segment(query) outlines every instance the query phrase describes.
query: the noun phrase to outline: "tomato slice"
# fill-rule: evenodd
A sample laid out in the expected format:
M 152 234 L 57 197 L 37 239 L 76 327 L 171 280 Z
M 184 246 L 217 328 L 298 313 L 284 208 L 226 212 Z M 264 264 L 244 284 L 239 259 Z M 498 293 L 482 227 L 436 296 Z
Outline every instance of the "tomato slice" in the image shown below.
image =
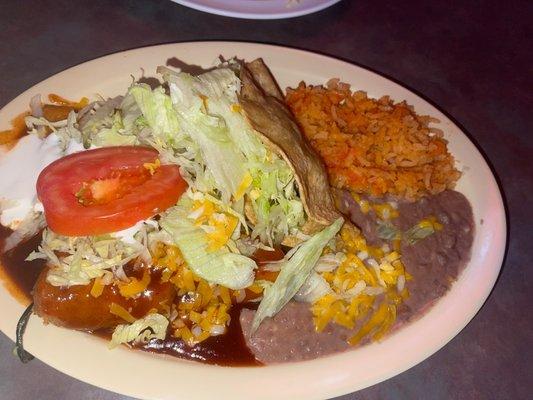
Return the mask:
M 68 236 L 81 236 L 96 235 L 119 231 L 132 226 L 137 222 L 151 217 L 174 205 L 187 187 L 176 165 L 158 165 L 158 152 L 150 148 L 138 146 L 121 146 L 95 149 L 72 154 L 55 161 L 46 167 L 40 174 L 37 181 L 37 194 L 44 207 L 46 221 L 51 231 Z

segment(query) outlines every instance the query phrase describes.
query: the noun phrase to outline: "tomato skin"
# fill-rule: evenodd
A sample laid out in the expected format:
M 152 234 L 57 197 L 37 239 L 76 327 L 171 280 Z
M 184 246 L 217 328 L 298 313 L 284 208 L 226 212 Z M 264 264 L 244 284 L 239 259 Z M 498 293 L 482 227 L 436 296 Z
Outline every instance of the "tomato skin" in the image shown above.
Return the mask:
M 122 197 L 105 203 L 86 206 L 80 203 L 76 196 L 84 182 L 108 178 L 110 171 L 126 171 L 142 168 L 144 163 L 153 163 L 158 157 L 158 152 L 150 148 L 138 146 L 119 146 L 94 149 L 72 154 L 55 161 L 46 167 L 39 176 L 37 182 L 37 194 L 44 207 L 47 224 L 52 231 L 67 236 L 84 236 L 104 234 L 118 231 L 131 227 L 137 222 L 151 217 L 174 205 L 187 187 L 176 165 L 162 165 L 143 183 L 133 188 Z

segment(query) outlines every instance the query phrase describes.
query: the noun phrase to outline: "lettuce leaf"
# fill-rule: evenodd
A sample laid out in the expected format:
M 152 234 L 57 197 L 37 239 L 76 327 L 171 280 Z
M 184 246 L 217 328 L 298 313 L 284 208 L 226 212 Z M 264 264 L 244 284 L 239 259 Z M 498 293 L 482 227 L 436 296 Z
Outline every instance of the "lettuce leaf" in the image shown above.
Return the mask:
M 237 148 L 241 151 L 248 161 L 263 160 L 267 155 L 268 151 L 240 111 L 237 94 L 240 90 L 240 80 L 231 68 L 219 68 L 198 76 L 198 81 L 196 85 L 196 90 L 208 99 L 206 103 L 206 108 L 209 115 L 215 116 L 224 120 L 227 127 L 227 131 L 228 135 Z
M 200 79 L 184 73 L 167 76 L 172 102 L 177 113 L 183 130 L 188 133 L 198 146 L 206 166 L 216 182 L 216 187 L 221 193 L 223 201 L 227 203 L 237 192 L 246 172 L 245 158 L 235 145 L 230 136 L 228 127 L 225 120 L 219 116 L 209 114 L 206 108 L 209 104 L 218 102 L 217 98 L 210 98 L 197 89 L 201 84 Z
M 91 145 L 99 147 L 115 146 L 134 145 L 139 144 L 137 137 L 135 135 L 125 134 L 120 133 L 124 128 L 123 122 L 121 117 L 118 112 L 114 114 L 112 121 L 112 125 L 109 127 L 104 127 L 94 134 L 91 140 Z
M 171 98 L 167 95 L 162 87 L 157 88 L 152 90 L 147 84 L 137 84 L 130 87 L 129 94 L 132 95 L 141 111 L 147 125 L 151 128 L 153 135 L 164 141 L 169 142 L 171 146 L 178 138 L 177 134 L 180 129 L 180 125 L 178 121 L 178 117 L 173 108 Z
M 116 110 L 120 105 L 123 99 L 123 96 L 116 96 L 116 97 L 105 100 L 94 102 L 87 106 L 87 109 L 79 113 L 77 120 L 78 125 L 81 132 L 82 140 L 85 148 L 89 148 L 91 146 L 93 138 L 99 131 L 105 128 L 110 128 L 113 124 L 115 120 Z
M 289 259 L 283 261 L 281 267 L 279 275 L 273 285 L 265 289 L 263 298 L 253 319 L 251 333 L 255 332 L 261 323 L 265 318 L 274 316 L 293 298 L 304 283 L 308 279 L 324 248 L 340 229 L 344 221 L 341 217 L 332 224 L 313 236 L 293 252 Z
M 162 216 L 159 223 L 164 230 L 169 233 L 180 250 L 185 260 L 194 273 L 211 283 L 219 284 L 232 289 L 242 289 L 250 286 L 253 282 L 256 263 L 248 257 L 230 252 L 226 247 L 216 250 L 210 250 L 208 237 L 205 231 L 187 217 L 190 213 L 189 200 L 184 196 L 175 207 L 168 210 Z

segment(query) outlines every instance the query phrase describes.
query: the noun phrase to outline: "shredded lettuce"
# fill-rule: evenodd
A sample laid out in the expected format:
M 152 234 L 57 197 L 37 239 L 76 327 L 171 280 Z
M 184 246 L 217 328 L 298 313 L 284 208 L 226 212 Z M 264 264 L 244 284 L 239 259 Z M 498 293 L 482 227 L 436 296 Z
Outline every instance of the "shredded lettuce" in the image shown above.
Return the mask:
M 296 189 L 295 177 L 289 165 L 263 143 L 246 118 L 238 102 L 238 94 L 241 83 L 230 62 L 220 67 L 195 77 L 185 73 L 179 73 L 166 68 L 159 68 L 169 88 L 168 95 L 162 86 L 153 89 L 146 84 L 134 83 L 125 95 L 94 102 L 78 113 L 72 112 L 66 120 L 53 123 L 37 117 L 28 117 L 27 122 L 31 129 L 49 127 L 60 137 L 62 148 L 66 149 L 72 140 L 83 144 L 85 148 L 124 145 L 147 145 L 159 150 L 162 163 L 174 163 L 178 165 L 183 176 L 189 185 L 197 191 L 215 196 L 244 217 L 245 202 L 240 200 L 245 196 L 250 212 L 244 228 L 251 228 L 253 238 L 268 246 L 279 245 L 286 236 L 296 234 L 305 222 L 305 213 Z
M 146 119 L 142 116 L 142 112 L 134 96 L 129 92 L 129 91 L 123 99 L 120 105 L 119 110 L 122 120 L 123 128 L 121 133 L 129 135 L 139 136 L 140 137 L 142 136 L 141 132 L 147 125 Z
M 282 262 L 280 272 L 276 280 L 273 285 L 265 289 L 263 298 L 253 319 L 251 333 L 255 332 L 263 320 L 268 317 L 271 317 L 278 313 L 298 291 L 310 275 L 324 248 L 339 230 L 344 222 L 341 217 L 329 226 L 317 233 L 308 240 L 302 244 L 292 253 L 290 257 Z
M 108 235 L 80 237 L 68 237 L 57 234 L 46 228 L 43 232 L 43 240 L 37 252 L 32 252 L 26 260 L 41 259 L 48 260 L 52 266 L 47 275 L 47 281 L 54 286 L 88 285 L 92 279 L 101 277 L 108 273 L 112 272 L 117 275 L 123 276 L 122 267 L 130 261 L 142 255 L 142 249 L 138 246 L 131 245 Z M 66 255 L 58 258 L 58 253 Z
M 180 128 L 177 115 L 173 108 L 172 101 L 161 86 L 153 90 L 146 84 L 136 84 L 130 88 L 129 93 L 133 96 L 145 119 L 147 124 L 151 128 L 154 135 L 158 137 L 171 142 L 176 138 L 176 134 Z
M 242 289 L 250 286 L 253 282 L 256 263 L 251 259 L 243 255 L 232 253 L 226 246 L 216 250 L 211 250 L 207 233 L 187 216 L 191 213 L 190 200 L 186 197 L 182 197 L 177 205 L 163 214 L 159 222 L 162 228 L 169 233 L 180 250 L 185 260 L 194 273 L 211 283 L 215 283 L 233 289 Z
M 242 115 L 238 101 L 237 94 L 240 90 L 240 80 L 231 68 L 220 68 L 198 76 L 198 80 L 195 86 L 196 90 L 208 99 L 206 103 L 206 108 L 209 115 L 215 116 L 223 120 L 227 128 L 227 133 L 236 148 L 240 150 L 248 161 L 259 160 L 263 160 L 267 155 L 268 151 L 256 134 L 251 126 Z
M 101 129 L 93 135 L 91 143 L 93 146 L 100 147 L 114 146 L 135 145 L 140 143 L 135 135 L 119 133 L 124 130 L 123 120 L 118 112 L 112 116 L 112 125 L 109 127 L 105 127 Z
M 76 127 L 76 122 L 77 116 L 75 112 L 71 111 L 68 116 L 66 121 L 66 125 L 58 129 L 55 133 L 59 139 L 59 143 L 60 147 L 63 152 L 68 152 L 69 147 L 72 147 L 72 142 L 80 144 L 82 143 L 82 134 L 80 130 Z
M 426 238 L 430 236 L 436 232 L 443 229 L 443 225 L 433 216 L 428 216 L 430 217 L 425 218 L 420 221 L 415 225 L 406 231 L 403 238 L 409 245 L 413 245 L 419 241 Z
M 251 236 L 258 237 L 262 242 L 271 246 L 279 243 L 290 233 L 294 233 L 305 221 L 303 206 L 297 195 L 294 174 L 286 162 L 267 148 L 245 118 L 238 103 L 237 93 L 240 89 L 240 81 L 231 68 L 219 68 L 195 77 L 183 73 L 173 73 L 166 68 L 164 78 L 169 84 L 171 97 L 175 108 L 183 118 L 182 124 L 185 130 L 193 133 L 192 137 L 199 145 L 208 170 L 212 172 L 223 200 L 227 201 L 231 193 L 238 198 L 239 188 L 248 193 L 256 219 Z M 251 175 L 251 183 L 242 188 L 247 173 Z
M 329 284 L 322 276 L 315 272 L 311 272 L 308 278 L 300 288 L 294 297 L 294 299 L 298 301 L 303 302 L 313 303 L 320 298 L 329 293 L 332 293 L 332 290 Z
M 257 221 L 252 232 L 252 237 L 259 237 L 262 242 L 270 245 L 279 244 L 287 235 L 292 234 L 306 221 L 302 201 L 298 198 L 295 188 L 294 176 L 285 161 L 271 155 L 271 162 L 257 163 L 251 171 L 253 178 L 250 198 Z
M 81 111 L 78 120 L 78 126 L 81 133 L 83 143 L 86 149 L 91 146 L 94 137 L 103 129 L 110 128 L 115 123 L 116 115 L 120 116 L 116 111 L 123 99 L 122 95 L 105 100 L 94 102 L 87 106 L 87 110 Z
M 133 342 L 136 343 L 145 343 L 152 339 L 158 339 L 163 340 L 166 336 L 167 330 L 169 323 L 168 319 L 163 315 L 156 313 L 152 313 L 130 324 L 122 324 L 117 326 L 114 330 L 111 340 L 109 344 L 109 348 L 114 348 L 121 344 Z
M 149 145 L 159 151 L 162 163 L 171 163 L 179 165 L 181 174 L 190 187 L 202 192 L 214 192 L 217 184 L 210 169 L 206 167 L 199 144 L 190 131 L 184 128 L 179 114 L 174 108 L 171 97 L 160 87 L 153 90 L 148 85 L 136 84 L 131 87 L 122 104 L 122 113 L 127 112 L 123 117 L 125 129 L 129 126 L 136 134 L 141 144 Z M 129 100 L 133 98 L 134 104 Z
M 246 170 L 244 157 L 235 145 L 229 134 L 229 129 L 224 119 L 216 115 L 209 114 L 207 108 L 212 103 L 216 103 L 219 99 L 209 97 L 202 93 L 199 87 L 206 89 L 207 85 L 202 85 L 200 79 L 184 73 L 173 75 L 167 75 L 173 106 L 179 116 L 180 123 L 184 131 L 188 133 L 199 147 L 204 162 L 214 178 L 218 189 L 222 193 L 222 198 L 226 203 L 236 194 L 240 184 L 244 178 Z
M 315 271 L 319 273 L 324 272 L 331 272 L 341 265 L 340 264 L 346 260 L 346 254 L 342 252 L 338 252 L 334 254 L 332 253 L 321 256 L 315 266 Z

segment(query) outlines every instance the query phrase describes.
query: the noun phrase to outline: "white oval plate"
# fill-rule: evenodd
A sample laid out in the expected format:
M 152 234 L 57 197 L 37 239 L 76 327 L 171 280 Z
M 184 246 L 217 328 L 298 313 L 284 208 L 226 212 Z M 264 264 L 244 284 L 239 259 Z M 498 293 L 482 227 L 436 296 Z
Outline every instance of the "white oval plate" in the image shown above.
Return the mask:
M 276 19 L 291 18 L 305 15 L 320 11 L 340 1 L 341 0 L 238 0 L 172 0 L 177 3 L 190 8 L 209 13 L 214 14 L 231 17 L 251 19 Z
M 90 335 L 43 324 L 39 318 L 31 318 L 25 337 L 26 348 L 37 357 L 51 366 L 78 379 L 106 389 L 140 398 L 155 399 L 214 399 L 322 399 L 355 391 L 384 380 L 406 370 L 433 354 L 459 333 L 478 311 L 489 294 L 499 273 L 506 243 L 506 223 L 502 199 L 494 177 L 480 153 L 459 128 L 435 107 L 403 87 L 381 76 L 357 66 L 328 57 L 294 49 L 248 43 L 220 42 L 195 42 L 164 45 L 122 52 L 87 62 L 64 71 L 36 85 L 16 98 L 0 111 L 0 130 L 8 128 L 8 120 L 27 109 L 31 97 L 36 94 L 57 93 L 72 99 L 99 94 L 110 96 L 125 92 L 131 82 L 131 76 L 140 77 L 142 67 L 148 76 L 155 75 L 155 68 L 174 56 L 189 63 L 210 67 L 220 54 L 228 58 L 236 56 L 249 60 L 262 56 L 282 87 L 297 85 L 301 80 L 315 84 L 323 83 L 332 77 L 338 77 L 375 97 L 387 94 L 396 100 L 404 100 L 413 105 L 418 113 L 432 115 L 440 120 L 451 151 L 464 173 L 456 188 L 467 196 L 473 207 L 476 229 L 471 261 L 449 292 L 425 315 L 381 342 L 340 354 L 305 362 L 253 368 L 234 368 L 205 365 L 180 359 L 121 348 L 110 351 L 102 340 Z M 14 341 L 16 322 L 25 308 L 0 286 L 0 329 Z

